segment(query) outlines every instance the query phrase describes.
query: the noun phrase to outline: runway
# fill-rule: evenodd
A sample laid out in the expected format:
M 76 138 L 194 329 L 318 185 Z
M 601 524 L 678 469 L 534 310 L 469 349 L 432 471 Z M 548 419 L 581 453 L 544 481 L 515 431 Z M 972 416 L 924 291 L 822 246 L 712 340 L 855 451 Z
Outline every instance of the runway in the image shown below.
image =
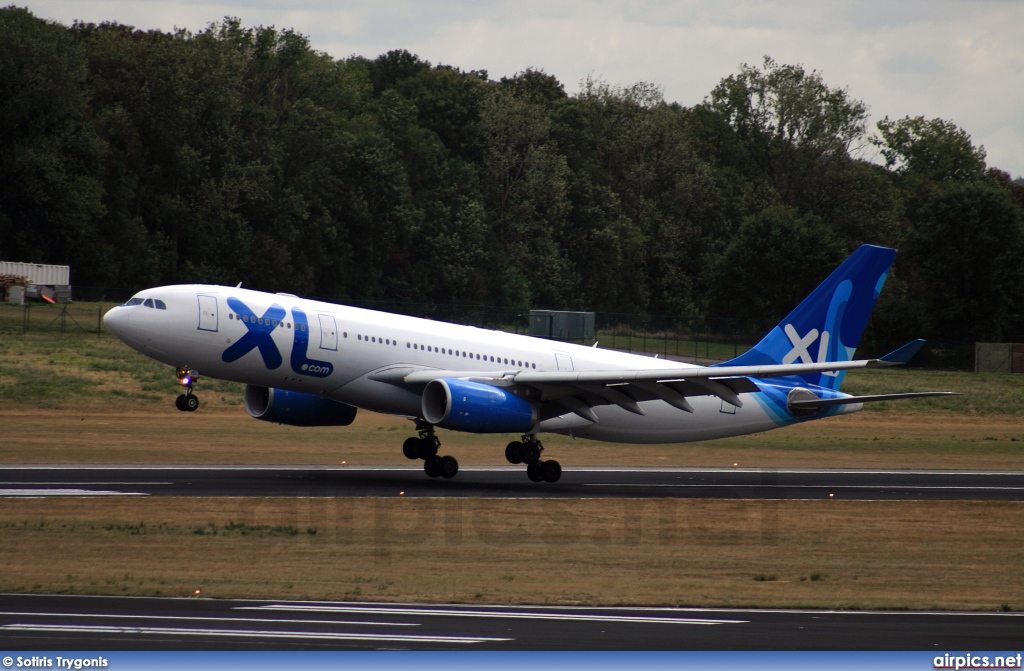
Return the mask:
M 938 613 L 862 611 L 557 607 L 176 599 L 0 594 L 0 648 L 8 650 L 219 650 L 292 649 L 535 650 L 892 650 L 1018 649 L 1024 637 L 1024 613 Z
M 530 483 L 522 467 L 466 467 L 450 480 L 428 478 L 419 467 L 230 466 L 31 466 L 4 466 L 0 481 L 0 497 L 99 496 L 308 497 L 398 497 L 581 498 L 703 498 L 798 500 L 1024 500 L 1024 471 L 991 471 L 790 469 L 566 468 L 559 483 Z

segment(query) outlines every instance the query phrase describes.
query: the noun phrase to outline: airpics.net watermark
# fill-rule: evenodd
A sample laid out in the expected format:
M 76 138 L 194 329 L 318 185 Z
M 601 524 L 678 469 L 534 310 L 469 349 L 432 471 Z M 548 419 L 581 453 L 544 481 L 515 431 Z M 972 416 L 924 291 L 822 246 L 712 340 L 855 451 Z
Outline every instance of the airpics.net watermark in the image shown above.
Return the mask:
M 28 669 L 65 669 L 77 671 L 84 669 L 105 668 L 109 667 L 109 660 L 103 657 L 83 658 L 79 657 L 73 658 L 58 656 L 47 656 L 17 657 L 5 656 L 2 661 L 3 668 Z
M 990 655 L 960 654 L 947 653 L 943 655 L 935 656 L 933 660 L 933 668 L 940 669 L 1021 669 L 1024 653 L 988 656 Z

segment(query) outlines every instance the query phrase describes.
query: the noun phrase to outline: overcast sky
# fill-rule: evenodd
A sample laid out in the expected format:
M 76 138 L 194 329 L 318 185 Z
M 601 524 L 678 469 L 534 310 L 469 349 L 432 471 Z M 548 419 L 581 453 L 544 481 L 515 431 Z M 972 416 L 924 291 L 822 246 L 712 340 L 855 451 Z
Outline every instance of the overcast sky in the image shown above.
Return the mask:
M 434 0 L 430 2 L 388 0 L 10 0 L 39 16 L 68 24 L 77 19 L 93 22 L 114 21 L 144 29 L 201 28 L 226 16 L 237 16 L 245 26 L 292 28 L 310 37 L 312 46 L 340 59 L 355 54 L 372 58 L 391 49 L 406 49 L 435 64 L 444 63 L 465 70 L 487 70 L 493 80 L 532 67 L 556 76 L 571 94 L 578 90 L 580 80 L 589 75 L 623 86 L 646 80 L 661 87 L 667 100 L 690 106 L 702 101 L 721 79 L 736 72 L 740 63 L 759 64 L 765 54 L 784 64 L 801 64 L 808 70 L 818 70 L 829 85 L 847 87 L 851 96 L 868 104 L 873 122 L 885 117 L 922 116 L 949 119 L 966 130 L 987 152 L 989 165 L 1024 176 L 1024 0 L 524 0 Z

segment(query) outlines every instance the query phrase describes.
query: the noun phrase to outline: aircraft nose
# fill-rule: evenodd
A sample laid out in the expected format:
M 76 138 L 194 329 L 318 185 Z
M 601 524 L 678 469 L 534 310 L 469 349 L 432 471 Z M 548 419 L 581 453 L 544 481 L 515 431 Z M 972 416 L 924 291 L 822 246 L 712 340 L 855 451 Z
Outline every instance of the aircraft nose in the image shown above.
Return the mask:
M 106 312 L 103 318 L 103 323 L 107 329 L 121 340 L 125 340 L 125 335 L 130 322 L 130 310 L 122 306 L 116 306 Z

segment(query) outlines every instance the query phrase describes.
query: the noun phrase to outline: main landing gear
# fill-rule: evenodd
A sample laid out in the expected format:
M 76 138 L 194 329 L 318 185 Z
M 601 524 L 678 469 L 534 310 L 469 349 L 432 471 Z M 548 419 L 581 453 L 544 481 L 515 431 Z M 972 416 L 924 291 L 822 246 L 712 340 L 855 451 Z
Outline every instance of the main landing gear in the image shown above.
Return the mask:
M 418 437 L 410 437 L 403 443 L 403 453 L 410 460 L 420 459 L 424 460 L 424 471 L 428 476 L 433 478 L 442 477 L 447 479 L 453 477 L 458 473 L 459 467 L 457 460 L 451 456 L 438 456 L 440 442 L 435 434 L 433 425 L 429 425 L 417 423 Z
M 552 460 L 541 460 L 540 456 L 544 448 L 536 436 L 526 435 L 519 442 L 513 441 L 508 444 L 505 451 L 505 455 L 509 463 L 516 464 L 527 463 L 527 475 L 532 482 L 545 482 L 554 483 L 560 479 L 562 470 L 558 461 Z
M 193 392 L 193 384 L 198 378 L 198 373 L 186 366 L 186 367 L 176 369 L 176 375 L 180 382 L 185 388 L 184 393 L 179 395 L 175 400 L 175 404 L 178 410 L 192 412 L 196 410 L 199 406 L 199 399 Z

